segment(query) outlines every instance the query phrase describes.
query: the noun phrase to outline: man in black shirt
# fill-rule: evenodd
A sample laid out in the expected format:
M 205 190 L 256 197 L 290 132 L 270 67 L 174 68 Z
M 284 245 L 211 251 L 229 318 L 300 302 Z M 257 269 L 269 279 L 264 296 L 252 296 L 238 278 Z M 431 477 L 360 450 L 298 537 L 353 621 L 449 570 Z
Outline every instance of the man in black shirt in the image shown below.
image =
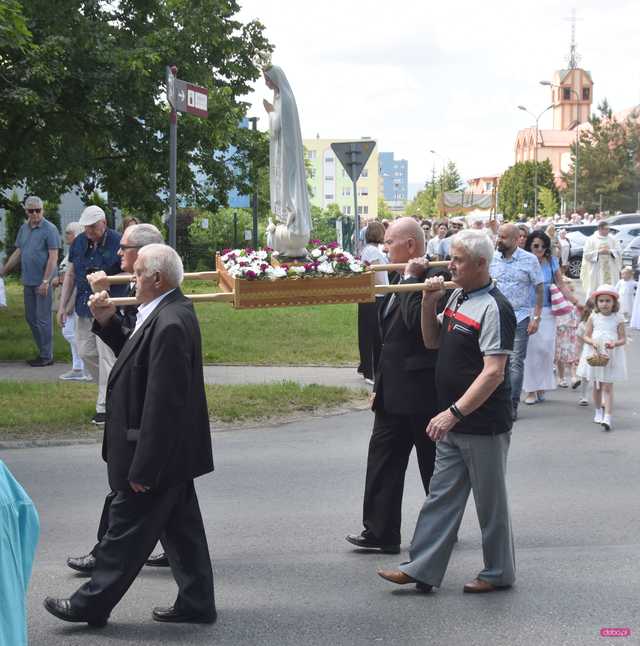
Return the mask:
M 395 570 L 378 570 L 379 576 L 398 584 L 416 583 L 423 592 L 441 585 L 470 492 L 472 489 L 482 534 L 484 568 L 475 579 L 464 586 L 464 592 L 488 592 L 511 586 L 515 579 L 515 560 L 505 478 L 512 419 L 509 383 L 504 380 L 506 361 L 513 348 L 516 320 L 512 307 L 491 281 L 489 267 L 493 254 L 493 245 L 484 231 L 467 230 L 459 233 L 452 240 L 450 270 L 459 288 L 453 292 L 442 315 L 436 314 L 436 304 L 442 293 L 442 278 L 428 279 L 436 291 L 424 291 L 422 314 L 422 328 L 425 347 L 438 350 L 436 369 L 436 387 L 440 412 L 427 424 L 427 435 L 436 442 L 436 468 L 431 482 L 429 495 L 420 513 L 410 551 L 410 560 Z

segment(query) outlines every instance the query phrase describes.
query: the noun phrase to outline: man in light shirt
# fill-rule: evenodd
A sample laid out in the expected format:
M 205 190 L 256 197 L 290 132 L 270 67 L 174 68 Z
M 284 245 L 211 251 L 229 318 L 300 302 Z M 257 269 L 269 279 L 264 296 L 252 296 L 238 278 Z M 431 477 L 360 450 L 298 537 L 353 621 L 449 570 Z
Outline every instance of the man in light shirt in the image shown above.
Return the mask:
M 529 336 L 536 333 L 540 321 L 543 302 L 543 278 L 540 264 L 535 256 L 518 246 L 519 228 L 513 224 L 504 224 L 498 228 L 497 248 L 489 268 L 490 273 L 498 288 L 510 303 L 516 316 L 516 328 L 513 352 L 508 362 L 508 370 L 511 386 L 513 420 L 517 420 L 518 408 L 522 387 L 525 361 Z M 535 304 L 531 313 L 531 292 L 535 292 Z

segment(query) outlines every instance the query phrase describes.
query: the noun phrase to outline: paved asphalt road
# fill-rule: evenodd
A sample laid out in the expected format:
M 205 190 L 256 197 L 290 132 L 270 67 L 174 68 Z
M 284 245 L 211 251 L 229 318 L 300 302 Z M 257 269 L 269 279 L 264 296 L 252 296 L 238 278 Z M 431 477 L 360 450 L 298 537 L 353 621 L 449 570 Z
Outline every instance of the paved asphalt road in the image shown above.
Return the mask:
M 150 620 L 151 607 L 173 602 L 175 587 L 169 571 L 145 569 L 115 611 L 106 629 L 61 623 L 40 606 L 45 594 L 67 596 L 83 581 L 64 566 L 65 556 L 83 554 L 91 547 L 105 488 L 105 470 L 95 445 L 5 450 L 2 457 L 33 497 L 42 517 L 42 535 L 29 596 L 31 646 L 206 644 L 278 646 L 376 644 L 543 646 L 640 643 L 640 499 L 638 481 L 640 448 L 639 413 L 640 344 L 637 337 L 629 349 L 632 367 L 629 383 L 617 391 L 616 430 L 607 434 L 591 423 L 592 409 L 577 408 L 574 392 L 555 391 L 544 404 L 524 408 L 514 431 L 509 464 L 509 478 L 519 577 L 514 590 L 486 595 L 462 595 L 462 585 L 479 571 L 482 561 L 475 510 L 470 502 L 443 586 L 428 596 L 384 582 L 375 575 L 376 567 L 395 565 L 407 557 L 357 553 L 343 540 L 347 532 L 359 530 L 363 478 L 371 415 L 365 411 L 273 428 L 218 433 L 215 439 L 216 473 L 200 479 L 197 485 L 214 559 L 219 619 L 215 626 L 163 625 Z M 408 473 L 404 509 L 403 550 L 407 549 L 422 499 L 414 460 Z M 631 628 L 630 638 L 602 639 L 599 634 L 602 627 Z

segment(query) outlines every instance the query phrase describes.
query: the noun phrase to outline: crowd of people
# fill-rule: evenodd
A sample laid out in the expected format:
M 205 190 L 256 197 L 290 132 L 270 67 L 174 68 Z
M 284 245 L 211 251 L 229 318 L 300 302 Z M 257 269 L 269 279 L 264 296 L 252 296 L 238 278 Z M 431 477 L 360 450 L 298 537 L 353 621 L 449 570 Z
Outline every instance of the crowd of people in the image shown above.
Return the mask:
M 513 421 L 517 420 L 521 401 L 528 406 L 544 402 L 547 392 L 560 388 L 571 388 L 579 392 L 578 405 L 588 407 L 590 387 L 595 408 L 594 421 L 609 431 L 612 427 L 612 396 L 600 412 L 600 378 L 595 379 L 586 360 L 593 354 L 610 359 L 607 375 L 616 382 L 626 379 L 626 368 L 614 369 L 621 361 L 619 352 L 612 352 L 612 348 L 585 341 L 585 330 L 590 317 L 601 313 L 593 294 L 602 287 L 618 294 L 612 311 L 616 318 L 636 329 L 640 329 L 640 295 L 631 268 L 621 268 L 621 249 L 601 214 L 574 215 L 541 221 L 515 224 L 501 222 L 493 218 L 468 220 L 463 217 L 430 221 L 414 217 L 425 237 L 425 258 L 429 261 L 447 261 L 451 258 L 450 247 L 455 234 L 463 230 L 480 230 L 487 235 L 495 249 L 490 269 L 492 278 L 513 307 L 517 322 L 513 352 L 508 363 L 511 384 Z M 360 371 L 371 384 L 370 367 L 378 364 L 382 329 L 374 312 L 380 309 L 383 300 L 379 296 L 377 304 L 368 304 L 359 311 Z M 598 226 L 595 233 L 586 240 L 580 281 L 572 280 L 566 275 L 569 247 L 565 229 L 555 227 L 570 222 L 592 222 Z M 362 231 L 368 242 L 362 258 L 380 263 L 388 261 L 385 244 L 380 241 L 380 222 L 372 221 Z M 382 225 L 387 231 L 393 222 L 383 221 Z M 624 324 L 618 340 L 622 346 Z M 369 227 L 378 232 L 372 237 Z
M 399 554 L 402 498 L 409 455 L 415 446 L 426 499 L 418 518 L 407 562 L 377 574 L 398 585 L 413 583 L 424 593 L 441 586 L 470 492 L 474 497 L 482 538 L 484 568 L 462 588 L 465 593 L 486 593 L 511 587 L 516 579 L 515 554 L 505 475 L 510 441 L 521 397 L 526 405 L 540 404 L 555 387 L 580 389 L 581 403 L 588 402 L 586 383 L 592 386 L 595 423 L 611 431 L 615 384 L 626 379 L 626 313 L 633 324 L 637 299 L 633 277 L 620 276 L 620 256 L 603 220 L 585 248 L 584 298 L 564 275 L 559 257 L 563 247 L 544 231 L 492 220 L 465 228 L 463 222 L 439 222 L 429 240 L 423 222 L 405 216 L 387 224 L 374 222 L 366 225 L 364 257 L 370 262 L 399 264 L 405 268 L 377 280 L 419 286 L 418 290 L 380 294 L 369 307 L 360 307 L 360 335 L 378 335 L 361 340 L 363 376 L 373 381 L 372 406 L 374 418 L 367 456 L 361 531 L 345 536 L 359 550 Z M 59 242 L 55 228 L 46 221 L 39 198 L 26 200 L 27 220 L 18 234 L 17 248 L 2 269 L 3 274 L 22 261 L 26 316 L 39 349 L 34 368 L 52 363 L 51 321 L 53 281 L 61 285 L 57 317 L 70 343 L 76 343 L 70 379 L 88 374 L 100 387 L 95 411 L 106 424 L 102 448 L 110 487 L 98 526 L 98 544 L 85 556 L 67 559 L 68 566 L 92 577 L 69 598 L 46 597 L 44 607 L 61 620 L 102 626 L 145 564 L 170 566 L 179 589 L 174 605 L 153 610 L 153 619 L 165 622 L 213 623 L 217 619 L 211 561 L 193 480 L 213 470 L 211 439 L 203 377 L 200 332 L 193 306 L 179 289 L 184 275 L 181 259 L 152 224 L 132 224 L 121 234 L 107 227 L 104 211 L 95 205 L 85 208 L 77 225 L 65 230 L 70 247 L 61 272 L 56 267 Z M 108 298 L 123 292 L 137 296 L 137 305 L 116 308 Z M 133 273 L 131 285 L 109 287 L 108 274 Z M 166 553 L 151 556 L 159 540 Z M 37 530 L 34 516 L 30 540 Z

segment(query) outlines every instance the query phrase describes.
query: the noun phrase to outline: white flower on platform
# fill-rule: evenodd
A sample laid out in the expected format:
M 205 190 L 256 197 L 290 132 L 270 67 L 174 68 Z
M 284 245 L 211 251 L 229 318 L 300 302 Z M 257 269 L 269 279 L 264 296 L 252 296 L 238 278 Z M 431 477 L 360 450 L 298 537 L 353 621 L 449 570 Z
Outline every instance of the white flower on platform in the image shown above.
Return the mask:
M 350 262 L 349 265 L 350 270 L 354 273 L 359 273 L 363 272 L 363 268 L 361 264 L 354 262 Z
M 320 273 L 331 274 L 335 273 L 334 270 L 333 266 L 330 262 L 326 261 L 324 262 L 323 262 L 318 266 L 318 270 Z
M 292 266 L 291 268 L 290 266 L 290 271 L 297 274 L 304 274 L 306 271 L 304 267 L 305 266 Z
M 267 269 L 265 273 L 269 277 L 274 279 L 286 277 L 287 273 L 285 270 L 280 267 L 272 267 Z
M 320 249 L 313 249 L 311 252 L 311 256 L 314 258 L 318 259 L 323 255 Z
M 264 260 L 268 257 L 268 253 L 266 251 L 262 250 L 258 250 L 255 254 L 256 258 L 260 260 Z

